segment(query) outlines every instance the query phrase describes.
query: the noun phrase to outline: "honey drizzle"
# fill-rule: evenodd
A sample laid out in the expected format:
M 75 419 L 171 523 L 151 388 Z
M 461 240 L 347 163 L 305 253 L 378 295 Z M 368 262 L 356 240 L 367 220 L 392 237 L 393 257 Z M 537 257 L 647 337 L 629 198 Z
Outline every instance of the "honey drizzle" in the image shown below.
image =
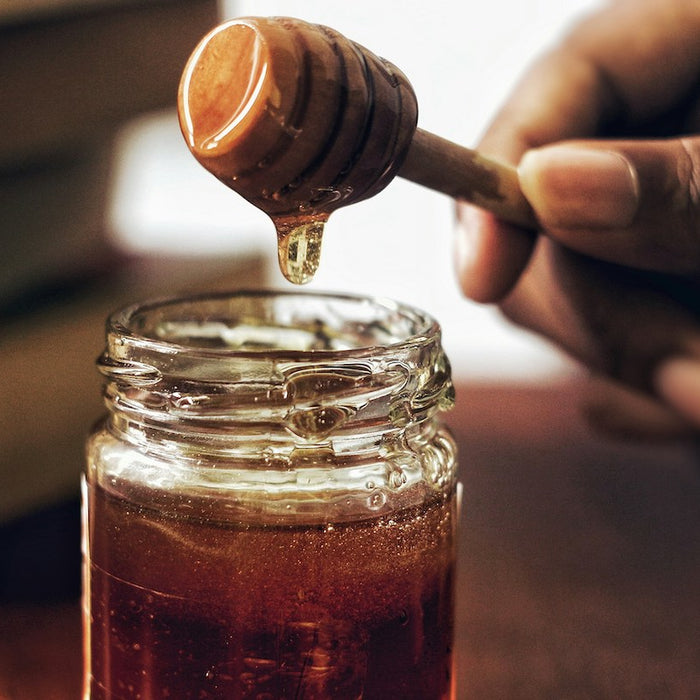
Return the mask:
M 327 217 L 303 220 L 295 219 L 273 219 L 277 231 L 279 267 L 285 278 L 290 282 L 297 285 L 304 284 L 312 280 L 319 266 L 323 233 Z

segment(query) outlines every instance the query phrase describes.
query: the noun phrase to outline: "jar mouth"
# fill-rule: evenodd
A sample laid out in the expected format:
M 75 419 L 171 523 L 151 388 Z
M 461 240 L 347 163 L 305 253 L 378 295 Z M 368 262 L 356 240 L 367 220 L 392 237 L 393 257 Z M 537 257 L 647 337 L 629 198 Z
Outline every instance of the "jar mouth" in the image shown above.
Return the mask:
M 114 418 L 179 432 L 192 425 L 209 445 L 222 443 L 227 451 L 234 441 L 250 442 L 250 435 L 266 434 L 271 441 L 291 434 L 303 444 L 328 445 L 360 429 L 385 436 L 416 425 L 452 406 L 454 397 L 449 364 L 442 348 L 440 326 L 430 315 L 406 305 L 383 299 L 330 293 L 241 291 L 162 300 L 135 305 L 113 315 L 108 323 L 107 348 L 97 365 L 106 378 L 104 396 Z
M 237 291 L 135 304 L 113 315 L 108 323 L 107 347 L 98 364 L 105 377 L 104 394 L 109 413 L 104 434 L 117 439 L 121 448 L 112 452 L 107 469 L 115 484 L 123 479 L 146 483 L 196 484 L 197 494 L 220 493 L 222 484 L 228 484 L 235 500 L 258 504 L 283 518 L 287 507 L 315 518 L 325 518 L 328 498 L 344 511 L 370 502 L 373 514 L 384 508 L 384 492 L 406 504 L 423 501 L 426 489 L 442 492 L 453 480 L 453 452 L 435 417 L 452 406 L 453 394 L 449 364 L 442 348 L 440 325 L 425 312 L 393 301 L 351 295 L 284 291 Z
M 162 353 L 166 357 L 178 354 L 259 359 L 263 356 L 302 361 L 306 359 L 327 360 L 337 357 L 349 358 L 395 352 L 405 345 L 420 345 L 440 336 L 440 326 L 430 315 L 418 309 L 388 299 L 338 293 L 255 290 L 240 290 L 157 300 L 130 306 L 112 315 L 108 322 L 108 341 L 118 337 L 119 346 L 130 345 Z

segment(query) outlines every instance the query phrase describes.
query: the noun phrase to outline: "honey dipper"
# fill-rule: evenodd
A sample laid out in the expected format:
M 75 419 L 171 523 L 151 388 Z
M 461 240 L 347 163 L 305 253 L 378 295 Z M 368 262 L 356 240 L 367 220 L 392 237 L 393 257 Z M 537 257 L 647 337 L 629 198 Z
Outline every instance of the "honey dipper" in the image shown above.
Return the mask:
M 291 282 L 302 283 L 311 279 L 318 265 L 324 223 L 335 209 L 372 196 L 381 190 L 397 175 L 458 199 L 470 201 L 507 221 L 533 229 L 536 224 L 532 210 L 522 194 L 514 168 L 417 128 L 417 100 L 408 79 L 395 66 L 327 27 L 292 18 L 234 18 L 212 30 L 197 46 L 184 69 L 177 100 L 181 130 L 193 155 L 212 174 L 270 216 L 277 227 L 280 269 Z

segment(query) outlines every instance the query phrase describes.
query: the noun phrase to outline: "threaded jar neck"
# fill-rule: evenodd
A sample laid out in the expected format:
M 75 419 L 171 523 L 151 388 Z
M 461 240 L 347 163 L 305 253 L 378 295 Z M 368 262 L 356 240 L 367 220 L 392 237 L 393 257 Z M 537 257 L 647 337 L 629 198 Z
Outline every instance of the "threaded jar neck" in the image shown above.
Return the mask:
M 137 485 L 151 500 L 154 489 L 205 500 L 223 518 L 271 517 L 277 522 L 321 522 L 373 517 L 451 495 L 455 477 L 455 445 L 436 414 L 452 405 L 453 389 L 437 323 L 423 312 L 388 301 L 351 296 L 290 292 L 282 293 L 257 291 L 174 299 L 129 307 L 108 319 L 106 349 L 98 364 L 105 378 L 104 394 L 109 412 L 105 426 L 94 434 L 90 447 L 93 463 L 101 465 L 97 478 L 113 493 Z
M 163 301 L 132 306 L 113 315 L 108 321 L 107 347 L 98 365 L 105 378 L 105 397 L 115 425 L 136 424 L 167 432 L 172 440 L 180 433 L 190 439 L 199 435 L 211 445 L 245 439 L 261 433 L 292 442 L 316 445 L 365 432 L 401 433 L 415 428 L 452 404 L 453 394 L 448 362 L 442 349 L 440 327 L 425 313 L 393 302 L 359 297 L 291 292 L 237 292 Z

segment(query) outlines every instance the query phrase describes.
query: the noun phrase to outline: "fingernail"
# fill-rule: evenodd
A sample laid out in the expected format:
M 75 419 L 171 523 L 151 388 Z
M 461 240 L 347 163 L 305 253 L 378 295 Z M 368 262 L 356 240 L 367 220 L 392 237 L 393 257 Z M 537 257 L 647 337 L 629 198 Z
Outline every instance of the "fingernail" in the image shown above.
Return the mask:
M 639 187 L 637 173 L 630 161 L 619 152 L 565 145 L 555 145 L 532 150 L 525 154 L 518 169 L 522 189 L 545 226 L 563 228 L 623 228 L 629 226 L 635 218 L 639 203 Z
M 700 359 L 680 357 L 671 359 L 662 364 L 656 372 L 654 378 L 655 387 L 661 397 L 681 414 L 696 424 L 700 426 Z

